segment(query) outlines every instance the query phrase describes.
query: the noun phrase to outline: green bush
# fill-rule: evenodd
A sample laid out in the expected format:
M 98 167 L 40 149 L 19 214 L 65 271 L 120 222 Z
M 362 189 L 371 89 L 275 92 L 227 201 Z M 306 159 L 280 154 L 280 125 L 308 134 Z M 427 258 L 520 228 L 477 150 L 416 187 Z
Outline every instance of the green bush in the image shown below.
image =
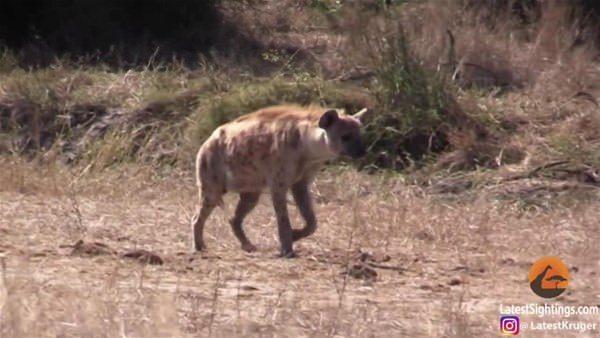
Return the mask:
M 415 161 L 423 159 L 424 155 L 444 150 L 448 144 L 445 126 L 457 122 L 457 112 L 453 106 L 452 92 L 445 87 L 443 79 L 425 69 L 416 62 L 410 51 L 410 46 L 399 24 L 393 28 L 392 40 L 388 39 L 378 46 L 377 57 L 375 61 L 375 84 L 373 90 L 378 102 L 375 117 L 367 127 L 367 136 L 370 146 L 371 161 L 381 166 L 391 166 L 395 168 L 403 168 Z M 387 159 L 384 163 L 379 163 L 374 157 L 380 157 L 383 153 Z

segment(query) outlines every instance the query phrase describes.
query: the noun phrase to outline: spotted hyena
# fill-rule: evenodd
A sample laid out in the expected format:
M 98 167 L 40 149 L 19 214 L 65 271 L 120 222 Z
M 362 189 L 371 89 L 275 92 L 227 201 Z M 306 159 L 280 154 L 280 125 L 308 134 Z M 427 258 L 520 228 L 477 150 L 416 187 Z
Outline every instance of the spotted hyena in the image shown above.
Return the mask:
M 293 106 L 273 106 L 245 115 L 217 128 L 201 147 L 197 155 L 196 164 L 197 182 L 200 194 L 200 205 L 192 221 L 195 250 L 204 250 L 203 229 L 206 221 L 214 207 L 222 204 L 222 195 L 229 191 L 238 193 L 240 197 L 234 216 L 230 222 L 234 233 L 240 242 L 243 250 L 250 252 L 257 249 L 247 237 L 242 227 L 243 219 L 256 205 L 262 192 L 266 187 L 270 193 L 276 214 L 282 257 L 293 257 L 293 242 L 311 235 L 316 229 L 317 225 L 309 189 L 309 185 L 317 172 L 326 161 L 343 154 L 357 159 L 365 154 L 365 148 L 361 136 L 361 121 L 367 109 L 351 116 L 335 109 L 326 109 L 314 106 L 307 107 Z M 306 225 L 300 229 L 292 229 L 289 221 L 286 198 L 290 189 Z

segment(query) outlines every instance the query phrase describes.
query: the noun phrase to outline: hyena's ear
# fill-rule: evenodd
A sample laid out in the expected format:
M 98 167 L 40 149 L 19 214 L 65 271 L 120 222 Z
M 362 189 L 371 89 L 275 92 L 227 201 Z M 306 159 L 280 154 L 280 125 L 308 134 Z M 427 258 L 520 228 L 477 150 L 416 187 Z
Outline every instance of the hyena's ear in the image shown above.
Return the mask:
M 331 127 L 339 118 L 338 112 L 336 110 L 332 109 L 331 110 L 327 110 L 320 118 L 318 124 L 319 127 L 323 129 L 327 129 Z
M 357 119 L 362 123 L 364 124 L 367 121 L 371 114 L 371 110 L 367 109 L 368 108 L 363 108 L 358 112 L 353 115 L 352 116 Z

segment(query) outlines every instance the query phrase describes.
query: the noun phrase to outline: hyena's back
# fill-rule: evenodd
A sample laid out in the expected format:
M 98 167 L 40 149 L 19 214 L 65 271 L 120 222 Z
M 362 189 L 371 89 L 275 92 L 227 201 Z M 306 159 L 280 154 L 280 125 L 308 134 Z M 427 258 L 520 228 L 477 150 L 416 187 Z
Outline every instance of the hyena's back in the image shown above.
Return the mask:
M 216 129 L 200 149 L 197 159 L 198 177 L 198 183 L 202 186 L 202 190 L 209 189 L 205 193 L 221 194 L 227 191 L 244 192 L 251 192 L 260 191 L 266 187 L 273 175 L 282 170 L 288 175 L 300 177 L 306 168 L 302 165 L 303 149 L 306 138 L 310 136 L 315 124 L 323 110 L 318 108 L 308 109 L 291 106 L 276 106 L 245 115 Z M 288 167 L 284 171 L 283 166 Z

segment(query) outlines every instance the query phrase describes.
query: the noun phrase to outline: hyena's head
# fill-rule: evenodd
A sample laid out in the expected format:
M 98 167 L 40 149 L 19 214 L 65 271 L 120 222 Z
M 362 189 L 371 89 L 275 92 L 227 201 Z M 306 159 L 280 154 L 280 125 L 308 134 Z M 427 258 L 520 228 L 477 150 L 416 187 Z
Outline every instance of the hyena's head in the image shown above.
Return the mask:
M 366 155 L 366 149 L 362 138 L 361 131 L 362 123 L 361 119 L 363 119 L 367 110 L 363 109 L 358 113 L 352 116 L 341 113 L 334 109 L 331 109 L 324 112 L 319 121 L 319 127 L 326 131 L 331 151 L 338 155 L 345 155 L 354 158 L 359 158 Z

